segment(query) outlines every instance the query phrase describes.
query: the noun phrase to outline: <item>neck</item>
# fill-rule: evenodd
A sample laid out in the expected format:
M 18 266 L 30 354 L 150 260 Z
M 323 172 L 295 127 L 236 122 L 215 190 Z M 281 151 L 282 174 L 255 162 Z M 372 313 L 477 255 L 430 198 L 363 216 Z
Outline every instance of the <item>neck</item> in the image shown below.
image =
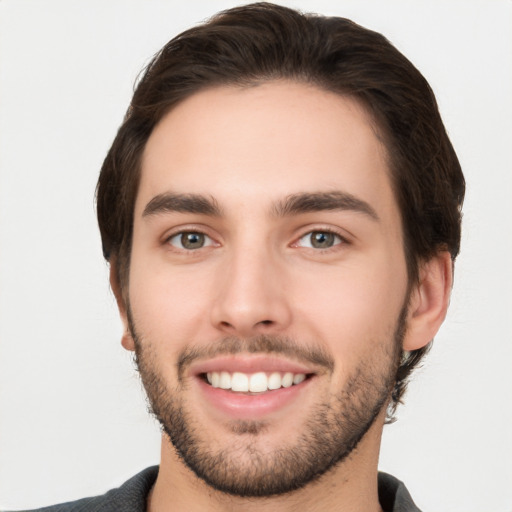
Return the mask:
M 161 462 L 159 473 L 148 503 L 148 512 L 232 512 L 239 510 L 265 512 L 294 512 L 298 509 L 312 511 L 377 512 L 382 510 L 378 500 L 377 465 L 381 438 L 383 418 L 378 418 L 349 457 L 315 481 L 298 490 L 283 495 L 260 498 L 246 498 L 231 496 L 214 489 L 198 478 L 183 462 L 165 434 L 162 439 Z

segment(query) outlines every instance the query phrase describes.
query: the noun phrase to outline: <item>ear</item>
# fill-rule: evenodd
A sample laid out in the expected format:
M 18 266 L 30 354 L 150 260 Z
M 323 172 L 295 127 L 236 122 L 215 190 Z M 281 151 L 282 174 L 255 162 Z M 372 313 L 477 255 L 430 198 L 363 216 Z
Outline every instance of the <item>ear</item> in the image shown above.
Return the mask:
M 407 328 L 402 349 L 408 351 L 417 350 L 427 345 L 435 336 L 445 318 L 449 303 L 453 280 L 453 266 L 450 253 L 446 251 L 441 251 L 428 261 L 421 265 L 419 273 L 419 282 L 412 291 L 409 303 Z
M 135 345 L 131 334 L 129 326 L 126 301 L 124 297 L 121 285 L 119 281 L 117 262 L 113 258 L 110 263 L 110 284 L 115 297 L 123 326 L 123 332 L 121 340 L 122 345 L 126 350 L 133 351 L 135 350 Z

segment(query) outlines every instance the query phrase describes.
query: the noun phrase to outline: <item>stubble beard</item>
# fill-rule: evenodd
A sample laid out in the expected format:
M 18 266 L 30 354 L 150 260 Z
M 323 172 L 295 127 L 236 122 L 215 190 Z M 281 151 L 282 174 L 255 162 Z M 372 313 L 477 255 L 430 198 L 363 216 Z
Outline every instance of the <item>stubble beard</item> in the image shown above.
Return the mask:
M 404 307 L 399 316 L 392 340 L 380 345 L 381 350 L 374 350 L 372 359 L 363 361 L 352 371 L 343 388 L 317 405 L 312 409 L 301 433 L 292 446 L 281 446 L 275 450 L 262 450 L 261 438 L 268 428 L 264 421 L 234 421 L 229 424 L 234 440 L 222 449 L 213 450 L 208 434 L 208 426 L 199 424 L 188 409 L 182 393 L 184 384 L 180 378 L 176 389 L 170 389 L 165 380 L 158 372 L 151 346 L 138 332 L 129 313 L 130 328 L 136 349 L 136 363 L 148 398 L 150 409 L 186 466 L 211 487 L 221 492 L 240 497 L 268 497 L 292 492 L 316 480 L 347 459 L 387 405 L 395 382 L 406 325 L 406 311 Z M 267 336 L 261 336 L 252 340 L 241 340 L 238 346 L 250 347 L 250 352 L 282 352 L 285 345 L 288 353 L 293 349 L 293 341 Z M 234 347 L 233 340 L 225 345 Z

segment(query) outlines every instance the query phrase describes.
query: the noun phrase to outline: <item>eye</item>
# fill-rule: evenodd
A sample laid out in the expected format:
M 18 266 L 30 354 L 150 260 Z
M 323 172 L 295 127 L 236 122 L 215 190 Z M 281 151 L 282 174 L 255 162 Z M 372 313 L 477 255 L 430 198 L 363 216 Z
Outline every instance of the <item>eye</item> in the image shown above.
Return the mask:
M 297 243 L 297 246 L 306 247 L 317 249 L 328 249 L 343 242 L 342 238 L 338 235 L 332 232 L 328 231 L 312 231 L 301 237 Z
M 208 236 L 203 233 L 199 232 L 188 231 L 186 232 L 181 232 L 174 235 L 168 239 L 168 243 L 174 247 L 180 249 L 189 251 L 194 250 L 200 249 L 204 247 L 210 246 L 214 244 L 213 240 Z

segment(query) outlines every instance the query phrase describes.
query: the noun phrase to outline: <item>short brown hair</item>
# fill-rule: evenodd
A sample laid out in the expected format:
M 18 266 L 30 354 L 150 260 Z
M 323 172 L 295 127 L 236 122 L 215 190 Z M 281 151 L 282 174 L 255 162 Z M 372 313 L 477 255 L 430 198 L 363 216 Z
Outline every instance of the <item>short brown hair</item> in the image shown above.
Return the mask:
M 417 281 L 419 265 L 441 250 L 449 251 L 454 261 L 460 247 L 461 211 L 465 188 L 464 178 L 456 155 L 443 125 L 432 90 L 420 72 L 381 34 L 364 28 L 347 19 L 306 14 L 281 6 L 265 3 L 257 3 L 221 12 L 204 24 L 185 31 L 167 43 L 148 65 L 137 86 L 128 111 L 102 167 L 97 189 L 97 209 L 104 254 L 107 260 L 113 257 L 120 287 L 126 287 L 132 239 L 134 206 L 139 184 L 141 157 L 146 143 L 156 124 L 176 105 L 200 90 L 217 85 L 249 85 L 283 79 L 315 85 L 319 88 L 357 99 L 369 110 L 387 149 L 392 184 L 401 215 L 404 233 L 404 247 L 410 284 Z M 424 348 L 410 354 L 398 371 L 393 403 L 398 403 L 404 391 L 406 378 L 428 348 Z

